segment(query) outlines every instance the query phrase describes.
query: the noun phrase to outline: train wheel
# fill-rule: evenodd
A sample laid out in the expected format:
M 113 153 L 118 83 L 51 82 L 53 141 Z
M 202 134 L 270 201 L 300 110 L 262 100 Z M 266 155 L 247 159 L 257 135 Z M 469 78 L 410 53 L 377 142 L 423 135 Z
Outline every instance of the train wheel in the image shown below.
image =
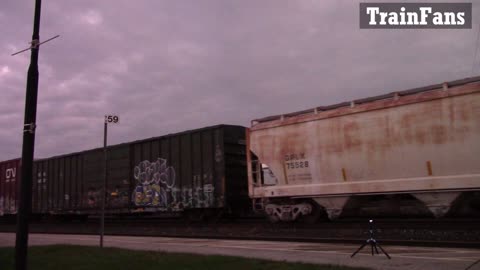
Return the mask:
M 322 207 L 312 200 L 311 200 L 304 202 L 310 204 L 312 207 L 312 212 L 308 215 L 303 215 L 299 217 L 299 221 L 300 223 L 309 224 L 315 224 L 322 218 L 328 217 Z

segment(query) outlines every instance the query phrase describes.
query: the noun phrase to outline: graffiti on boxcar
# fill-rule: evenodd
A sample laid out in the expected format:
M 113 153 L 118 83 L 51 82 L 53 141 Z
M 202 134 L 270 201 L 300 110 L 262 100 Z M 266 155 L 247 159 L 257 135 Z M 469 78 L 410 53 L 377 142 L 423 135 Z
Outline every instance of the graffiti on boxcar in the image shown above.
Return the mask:
M 124 206 L 128 203 L 129 199 L 129 192 L 125 190 L 121 190 L 121 186 L 116 186 L 112 189 L 107 189 L 105 195 L 106 207 L 120 208 Z M 101 202 L 102 198 L 101 199 L 102 192 L 100 187 L 94 187 L 92 186 L 87 189 L 86 204 L 89 208 L 94 208 L 99 207 Z M 71 200 L 74 195 L 65 194 L 65 200 Z
M 98 206 L 98 203 L 101 202 L 101 190 L 98 190 L 92 187 L 89 187 L 87 191 L 87 205 L 90 207 L 94 207 Z
M 196 174 L 193 178 L 193 187 L 186 187 L 178 188 L 176 185 L 176 174 L 173 166 L 169 166 L 166 159 L 158 158 L 154 163 L 147 160 L 140 162 L 134 169 L 134 177 L 137 184 L 132 194 L 132 201 L 137 206 L 148 206 L 157 207 L 161 210 L 179 210 L 190 207 L 206 207 L 213 206 L 214 201 L 214 197 L 213 193 L 214 189 L 212 184 L 201 184 L 202 176 Z M 211 174 L 204 174 L 204 179 L 211 178 Z
M 39 190 L 46 190 L 47 188 L 47 174 L 44 170 L 43 172 L 38 172 L 37 175 L 37 185 Z
M 133 193 L 133 201 L 136 206 L 160 206 L 167 207 L 167 189 L 171 191 L 175 184 L 175 172 L 173 166 L 167 166 L 167 160 L 159 158 L 154 163 L 147 160 L 140 162 L 134 169 L 134 175 L 137 185 Z
M 219 144 L 217 144 L 215 148 L 215 160 L 218 164 L 219 163 L 222 161 L 223 157 L 223 153 L 221 148 Z
M 107 190 L 107 195 L 108 205 L 115 208 L 119 208 L 123 207 L 128 204 L 130 199 L 129 192 L 128 190 L 123 189 L 121 185 L 116 185 L 113 190 Z M 125 178 L 122 182 L 123 185 L 127 186 L 130 184 L 129 183 Z
M 0 216 L 4 215 L 5 214 L 15 214 L 16 212 L 16 204 L 15 199 L 12 198 L 8 196 L 6 197 L 0 197 Z

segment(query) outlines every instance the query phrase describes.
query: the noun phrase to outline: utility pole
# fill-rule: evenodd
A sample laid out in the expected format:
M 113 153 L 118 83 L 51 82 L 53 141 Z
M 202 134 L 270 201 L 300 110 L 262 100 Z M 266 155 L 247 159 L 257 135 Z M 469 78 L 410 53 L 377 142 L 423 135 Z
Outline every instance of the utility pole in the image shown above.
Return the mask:
M 57 35 L 40 43 L 39 35 L 41 8 L 41 0 L 35 0 L 34 25 L 32 39 L 30 47 L 12 54 L 12 56 L 31 50 L 31 59 L 27 77 L 25 109 L 21 166 L 21 172 L 20 195 L 19 204 L 17 214 L 17 224 L 15 254 L 15 270 L 27 270 L 27 265 L 28 234 L 29 224 L 29 217 L 31 212 L 31 208 L 33 165 L 36 119 L 38 84 L 39 77 L 38 66 L 38 58 L 40 45 L 60 37 Z
M 39 75 L 38 70 L 39 38 L 41 7 L 41 0 L 35 0 L 34 26 L 31 47 L 31 60 L 28 72 L 26 91 L 25 114 L 24 118 L 23 141 L 21 167 L 21 185 L 19 207 L 17 215 L 17 227 L 15 253 L 15 270 L 27 270 L 27 264 L 28 235 L 29 227 L 29 218 L 31 210 L 32 184 L 34 148 L 35 136 L 37 103 L 38 83 Z

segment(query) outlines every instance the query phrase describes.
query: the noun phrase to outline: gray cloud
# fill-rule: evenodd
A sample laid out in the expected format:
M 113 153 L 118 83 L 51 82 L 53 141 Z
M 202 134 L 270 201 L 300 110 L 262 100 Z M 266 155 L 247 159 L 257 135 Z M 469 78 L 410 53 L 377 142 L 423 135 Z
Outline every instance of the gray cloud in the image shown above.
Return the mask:
M 43 0 L 41 34 L 42 40 L 60 33 L 61 38 L 43 45 L 40 52 L 40 77 L 37 124 L 36 157 L 44 157 L 97 147 L 102 144 L 103 114 L 116 113 L 121 116 L 121 124 L 111 127 L 110 143 L 118 143 L 221 123 L 248 125 L 251 119 L 282 113 L 472 76 L 471 72 L 480 8 L 477 2 L 473 4 L 474 29 L 458 30 L 360 30 L 358 24 L 358 1 L 281 0 L 243 0 L 231 1 L 217 0 L 195 1 L 191 0 L 169 1 L 146 0 L 138 1 L 116 0 L 95 1 Z M 0 27 L 3 37 L 0 41 L 0 85 L 2 89 L 0 104 L 0 160 L 20 157 L 26 75 L 30 56 L 28 52 L 14 57 L 10 54 L 27 46 L 32 31 L 33 5 L 31 1 L 2 0 L 0 4 Z

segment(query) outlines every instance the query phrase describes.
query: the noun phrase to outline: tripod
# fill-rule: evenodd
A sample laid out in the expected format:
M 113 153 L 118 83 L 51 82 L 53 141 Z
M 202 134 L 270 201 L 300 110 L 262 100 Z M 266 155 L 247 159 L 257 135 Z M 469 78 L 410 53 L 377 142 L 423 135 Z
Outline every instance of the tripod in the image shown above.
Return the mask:
M 389 255 L 380 245 L 375 239 L 374 237 L 374 233 L 375 229 L 374 228 L 373 220 L 369 220 L 369 230 L 370 238 L 366 240 L 366 242 L 361 245 L 351 256 L 352 259 L 358 252 L 359 252 L 368 244 L 370 244 L 371 248 L 371 253 L 373 257 L 374 255 L 374 253 L 379 254 L 378 248 L 385 254 L 388 259 L 392 259 L 391 258 Z
M 479 263 L 480 263 L 480 260 L 477 260 L 477 261 L 470 265 L 466 268 L 464 269 L 467 270 L 471 268 L 475 265 Z

